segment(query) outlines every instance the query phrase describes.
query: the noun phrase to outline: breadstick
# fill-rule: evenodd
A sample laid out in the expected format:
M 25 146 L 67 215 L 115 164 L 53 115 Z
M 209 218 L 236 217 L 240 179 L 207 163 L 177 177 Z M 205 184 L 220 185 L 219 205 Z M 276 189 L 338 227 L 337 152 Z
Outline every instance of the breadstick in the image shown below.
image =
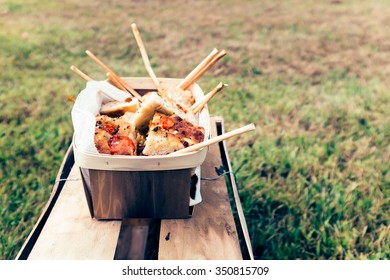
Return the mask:
M 82 78 L 87 81 L 92 81 L 93 79 L 84 73 L 76 67 L 73 65 L 69 68 Z
M 206 72 L 218 61 L 224 56 L 227 54 L 225 50 L 221 50 L 217 55 L 213 57 L 211 61 L 205 65 L 202 69 L 195 74 L 195 76 L 184 85 L 181 88 L 184 90 L 188 89 L 191 86 L 202 76 L 203 76 L 205 72 Z
M 140 50 L 143 61 L 147 71 L 152 79 L 155 85 L 159 92 L 160 91 L 162 90 L 160 83 L 157 78 L 152 68 L 147 54 L 146 49 L 143 43 L 142 38 L 135 23 L 133 23 L 132 25 L 131 23 L 132 30 L 137 43 Z
M 215 47 L 211 52 L 204 60 L 200 62 L 200 64 L 196 67 L 188 74 L 186 78 L 183 79 L 177 86 L 177 88 L 184 89 L 185 87 L 188 88 L 187 85 L 197 74 L 202 69 L 218 54 L 218 51 Z
M 139 94 L 128 84 L 117 75 L 106 65 L 91 52 L 88 50 L 86 50 L 86 54 L 99 65 L 105 70 L 105 71 L 110 73 L 110 75 L 115 76 L 116 79 L 122 84 L 125 89 L 135 97 L 139 99 L 142 103 L 142 96 Z
M 126 88 L 124 87 L 116 77 L 116 76 L 111 74 L 110 72 L 107 72 L 106 75 L 109 80 L 113 85 L 122 90 L 127 92 Z
M 217 93 L 227 86 L 227 84 L 223 84 L 221 81 L 217 86 L 202 99 L 196 103 L 191 106 L 190 109 L 194 114 L 200 112 L 210 99 Z

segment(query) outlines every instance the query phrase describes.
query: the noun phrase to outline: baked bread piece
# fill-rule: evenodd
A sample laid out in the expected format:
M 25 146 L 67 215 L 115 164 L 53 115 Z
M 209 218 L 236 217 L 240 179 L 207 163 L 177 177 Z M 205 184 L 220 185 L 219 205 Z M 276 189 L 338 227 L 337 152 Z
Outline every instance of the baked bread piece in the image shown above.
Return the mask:
M 198 123 L 194 115 L 191 111 L 187 110 L 181 106 L 171 99 L 166 96 L 162 97 L 159 93 L 155 92 L 151 92 L 144 100 L 141 107 L 136 111 L 134 118 L 134 124 L 137 130 L 138 130 L 142 133 L 146 133 L 148 130 L 148 126 L 150 121 L 153 117 L 156 112 L 168 115 L 177 115 L 186 120 L 194 124 Z
M 195 103 L 195 99 L 191 91 L 189 90 L 183 90 L 179 88 L 173 88 L 167 92 L 169 97 L 176 102 L 181 106 L 184 108 L 189 108 Z
M 203 141 L 204 139 L 204 128 L 193 124 L 177 115 L 169 116 L 159 113 L 155 113 L 151 122 L 150 120 L 149 128 L 145 143 L 145 147 L 142 153 L 145 155 L 165 155 Z
M 138 99 L 135 98 L 128 102 L 115 101 L 112 101 L 108 102 L 102 105 L 100 110 L 100 114 L 105 115 L 107 115 L 111 117 L 119 117 L 123 115 L 127 112 L 130 112 L 135 113 L 139 106 L 139 104 Z
M 95 133 L 94 138 L 95 145 L 99 153 L 109 154 L 114 155 L 136 155 L 136 145 L 134 125 L 132 123 L 132 119 L 133 113 L 127 113 L 122 116 L 118 118 L 112 118 L 106 115 L 100 115 L 96 117 Z

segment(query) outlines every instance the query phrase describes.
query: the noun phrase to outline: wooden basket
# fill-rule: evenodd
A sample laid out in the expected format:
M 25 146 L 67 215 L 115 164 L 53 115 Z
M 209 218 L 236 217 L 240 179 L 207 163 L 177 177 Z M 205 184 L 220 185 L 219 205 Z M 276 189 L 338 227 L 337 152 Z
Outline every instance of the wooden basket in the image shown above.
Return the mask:
M 179 155 L 153 156 L 115 156 L 91 153 L 79 150 L 74 140 L 73 145 L 76 164 L 80 167 L 84 189 L 91 217 L 98 219 L 154 218 L 187 218 L 191 217 L 193 207 L 189 204 L 196 194 L 200 196 L 200 166 L 206 158 L 208 147 L 204 148 L 198 151 Z M 156 89 L 150 78 L 124 78 L 131 86 L 140 92 Z M 210 118 L 207 107 L 200 113 L 199 125 L 204 127 L 206 139 L 210 134 Z M 168 79 L 160 78 L 161 85 L 169 88 L 179 83 L 180 79 Z M 203 97 L 203 92 L 198 85 L 194 84 L 192 90 L 196 101 Z

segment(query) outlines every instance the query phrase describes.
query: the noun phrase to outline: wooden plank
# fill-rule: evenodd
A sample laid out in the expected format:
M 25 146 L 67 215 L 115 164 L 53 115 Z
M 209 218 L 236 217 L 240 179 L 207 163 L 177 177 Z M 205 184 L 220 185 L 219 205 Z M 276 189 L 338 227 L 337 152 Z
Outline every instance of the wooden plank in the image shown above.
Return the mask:
M 57 201 L 28 258 L 29 259 L 71 259 L 76 260 L 87 259 L 91 260 L 96 259 L 113 259 L 120 229 L 121 221 L 98 221 L 91 218 L 84 193 L 80 175 L 79 167 L 74 165 L 69 176 Z
M 52 210 L 60 194 L 65 183 L 65 179 L 68 177 L 74 163 L 74 155 L 72 146 L 71 144 L 66 153 L 62 162 L 54 184 L 52 190 L 50 197 L 43 211 L 28 237 L 16 257 L 17 260 L 26 260 L 35 244 L 35 243 L 41 232 Z
M 239 235 L 241 234 L 243 238 L 240 238 L 240 240 L 246 243 L 242 246 L 241 245 L 242 250 L 243 258 L 247 259 L 254 260 L 254 256 L 251 243 L 249 232 L 246 221 L 242 205 L 241 203 L 237 186 L 234 176 L 234 173 L 230 172 L 228 179 L 230 183 L 233 194 L 235 210 L 238 217 L 238 221 L 236 225 Z M 232 171 L 232 167 L 229 158 L 225 141 L 219 143 L 221 153 L 221 158 L 224 165 L 228 170 Z M 223 118 L 219 117 L 215 117 L 218 133 L 221 134 L 225 133 L 224 128 Z
M 153 257 L 148 255 L 147 244 L 154 240 L 150 240 L 149 231 L 152 231 L 151 234 L 156 234 L 155 229 L 157 224 L 159 228 L 159 220 L 145 219 L 129 219 L 127 220 L 123 220 L 116 248 L 114 259 L 117 260 L 137 260 L 150 259 Z M 158 244 L 152 244 L 153 248 L 152 251 L 156 250 Z M 157 234 L 159 232 L 157 229 Z
M 201 188 L 202 202 L 195 206 L 194 212 L 192 218 L 184 220 L 175 219 L 173 220 L 162 220 L 161 223 L 159 247 L 159 259 L 166 260 L 180 259 L 185 260 L 208 259 L 226 260 L 231 259 L 242 259 L 242 256 L 235 224 L 228 195 L 226 183 L 223 178 L 213 181 L 202 181 Z M 201 168 L 201 176 L 211 178 L 216 177 L 215 168 L 219 168 L 222 164 L 220 152 L 218 144 L 213 144 L 210 148 L 209 152 L 204 163 Z M 216 136 L 216 129 L 215 122 L 212 122 L 212 134 Z

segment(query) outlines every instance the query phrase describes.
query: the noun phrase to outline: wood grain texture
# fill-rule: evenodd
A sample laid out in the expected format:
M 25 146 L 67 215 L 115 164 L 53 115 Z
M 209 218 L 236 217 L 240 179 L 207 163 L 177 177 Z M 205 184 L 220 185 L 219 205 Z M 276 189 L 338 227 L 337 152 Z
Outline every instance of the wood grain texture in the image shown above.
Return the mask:
M 119 260 L 127 260 L 125 259 L 134 260 L 140 260 L 145 259 L 145 251 L 147 240 L 149 228 L 149 221 L 146 219 L 135 219 L 129 223 L 125 219 L 122 223 L 118 240 L 115 253 L 114 259 Z
M 225 181 L 222 176 L 219 180 L 213 181 L 202 181 L 201 188 L 202 198 L 202 202 L 195 206 L 194 212 L 192 218 L 185 220 L 174 219 L 161 221 L 159 248 L 159 260 L 170 260 L 177 259 L 186 260 L 209 259 L 219 260 L 236 259 L 242 259 L 240 246 Z M 219 168 L 222 164 L 220 152 L 218 144 L 213 144 L 210 148 L 209 152 L 205 161 L 201 168 L 202 172 L 201 177 L 215 177 L 218 175 L 214 168 Z M 216 131 L 215 122 L 212 122 L 213 136 L 216 135 Z
M 65 183 L 64 179 L 68 178 L 73 166 L 74 162 L 74 155 L 72 145 L 70 145 L 66 153 L 62 162 L 54 184 L 52 190 L 50 197 L 44 208 L 44 209 L 39 218 L 25 242 L 19 252 L 16 258 L 18 260 L 26 260 L 28 257 L 45 224 L 47 219 L 50 215 L 51 211 L 55 204 L 62 190 Z
M 148 218 L 188 218 L 191 181 L 191 169 L 182 169 L 180 170 L 154 171 L 119 171 L 89 170 L 90 184 L 93 212 L 96 219 Z
M 120 229 L 121 221 L 98 221 L 91 218 L 86 201 L 81 180 L 70 181 L 76 179 L 80 179 L 80 172 L 78 166 L 73 166 L 72 170 L 65 185 L 39 237 L 28 258 L 29 259 L 47 259 L 58 260 L 62 259 L 77 260 L 90 259 L 88 260 L 101 259 L 113 259 Z

